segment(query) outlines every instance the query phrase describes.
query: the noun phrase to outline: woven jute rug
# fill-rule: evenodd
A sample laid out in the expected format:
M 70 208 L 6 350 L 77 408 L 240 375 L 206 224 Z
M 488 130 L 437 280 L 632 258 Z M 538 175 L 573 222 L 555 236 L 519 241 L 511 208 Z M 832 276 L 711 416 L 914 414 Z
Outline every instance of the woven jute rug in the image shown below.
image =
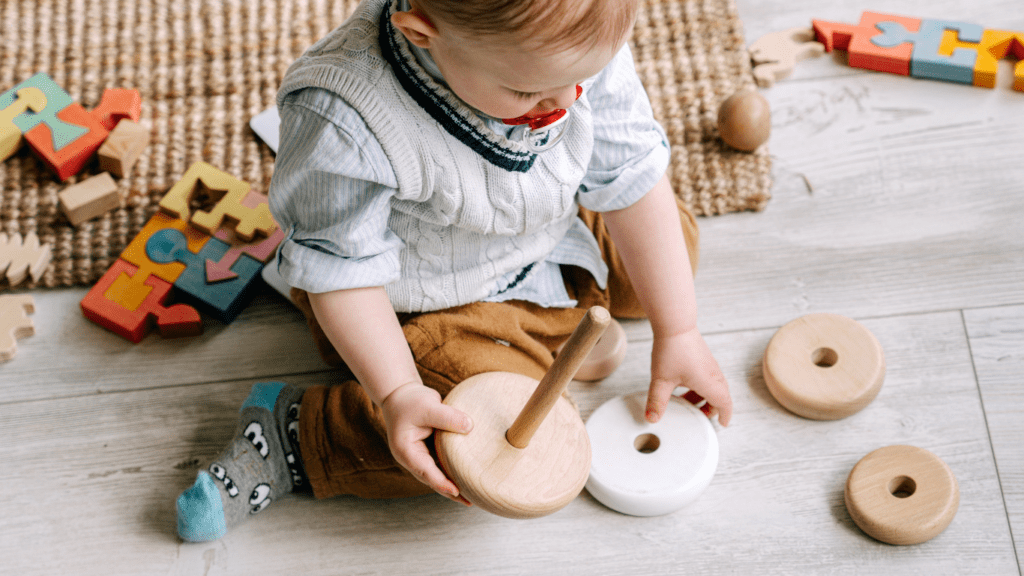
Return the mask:
M 0 93 L 38 72 L 46 72 L 87 110 L 97 104 L 105 87 L 138 88 L 144 100 L 142 122 L 152 130 L 152 142 L 130 175 L 119 180 L 123 207 L 75 227 L 68 223 L 58 207 L 58 192 L 77 179 L 62 184 L 24 148 L 0 165 L 0 231 L 25 235 L 33 231 L 52 248 L 53 261 L 40 282 L 25 287 L 87 285 L 96 282 L 155 211 L 158 201 L 194 161 L 203 160 L 251 184 L 255 192 L 267 193 L 275 157 L 247 126 L 251 117 L 274 104 L 278 85 L 291 62 L 310 45 L 342 22 L 357 4 L 354 0 L 0 0 Z M 719 103 L 739 88 L 753 86 L 741 25 L 733 0 L 645 0 L 632 39 L 639 72 L 651 98 L 656 116 L 666 128 L 672 144 L 671 178 L 678 194 L 701 216 L 762 208 L 769 198 L 770 162 L 766 149 L 750 154 L 731 151 L 718 140 L 715 121 Z M 93 174 L 97 168 L 89 167 L 79 178 Z

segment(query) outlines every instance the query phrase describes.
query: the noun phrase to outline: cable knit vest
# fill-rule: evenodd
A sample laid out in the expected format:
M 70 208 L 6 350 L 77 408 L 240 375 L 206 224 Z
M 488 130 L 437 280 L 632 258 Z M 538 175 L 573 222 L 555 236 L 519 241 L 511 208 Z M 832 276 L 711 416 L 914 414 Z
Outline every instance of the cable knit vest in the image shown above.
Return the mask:
M 290 67 L 278 95 L 279 104 L 288 93 L 308 87 L 319 87 L 335 93 L 359 112 L 389 158 L 398 183 L 388 227 L 405 242 L 400 255 L 401 277 L 385 287 L 396 312 L 434 311 L 480 300 L 497 290 L 502 277 L 544 259 L 562 239 L 577 215 L 575 196 L 588 165 L 593 145 L 591 110 L 585 94 L 575 103 L 564 137 L 556 146 L 536 156 L 524 146 L 490 130 L 473 111 L 423 70 L 410 51 L 406 39 L 389 22 L 398 2 L 390 0 L 363 0 L 351 18 L 313 46 Z

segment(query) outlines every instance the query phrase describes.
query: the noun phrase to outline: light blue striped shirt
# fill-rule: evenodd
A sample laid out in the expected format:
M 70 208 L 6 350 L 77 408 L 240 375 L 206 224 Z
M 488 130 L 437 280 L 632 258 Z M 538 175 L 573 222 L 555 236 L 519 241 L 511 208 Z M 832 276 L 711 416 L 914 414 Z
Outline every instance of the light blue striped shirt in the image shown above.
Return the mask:
M 280 253 L 279 269 L 286 283 L 315 293 L 387 283 L 397 268 L 397 254 L 404 245 L 388 227 L 391 203 L 399 184 L 386 153 L 359 114 L 330 90 L 307 87 L 288 95 L 281 104 L 281 142 L 275 169 L 275 182 L 304 182 L 304 186 L 271 188 L 279 209 L 273 214 L 287 234 Z M 645 91 L 636 74 L 627 46 L 609 66 L 618 66 L 614 75 L 602 74 L 603 82 L 588 81 L 583 84 L 595 111 L 593 155 L 576 197 L 580 205 L 599 212 L 626 208 L 652 189 L 668 167 L 668 144 L 663 129 L 654 121 Z M 571 307 L 577 305 L 566 292 L 559 265 L 577 265 L 589 271 L 603 289 L 608 272 L 594 236 L 579 218 L 547 258 L 510 273 L 484 301 L 526 300 L 548 307 Z M 443 84 L 444 80 L 428 52 L 414 47 L 415 56 L 425 71 Z M 479 113 L 487 128 L 508 135 L 514 129 L 499 120 Z M 302 266 L 287 265 L 288 254 L 301 255 Z M 305 173 L 305 178 L 289 178 L 292 171 Z

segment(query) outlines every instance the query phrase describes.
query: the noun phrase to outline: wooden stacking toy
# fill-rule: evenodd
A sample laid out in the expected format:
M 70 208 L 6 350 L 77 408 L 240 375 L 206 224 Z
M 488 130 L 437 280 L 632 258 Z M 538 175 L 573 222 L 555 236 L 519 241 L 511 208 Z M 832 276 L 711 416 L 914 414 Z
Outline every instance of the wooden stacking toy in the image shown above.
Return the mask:
M 564 507 L 582 491 L 590 470 L 591 450 L 586 428 L 574 407 L 562 394 L 577 370 L 611 321 L 609 312 L 598 306 L 589 310 L 540 382 L 525 376 L 503 372 L 484 373 L 465 379 L 449 393 L 444 402 L 467 413 L 475 424 L 468 435 L 438 431 L 435 440 L 438 457 L 444 470 L 467 500 L 484 510 L 509 518 L 532 518 L 547 515 Z
M 938 456 L 924 449 L 905 445 L 883 447 L 870 453 L 855 465 L 848 478 L 845 490 L 845 502 L 852 519 L 868 535 L 883 542 L 898 545 L 908 545 L 922 543 L 936 536 L 948 527 L 956 513 L 959 503 L 958 484 L 952 471 Z
M 861 324 L 851 319 L 835 314 L 810 314 L 785 324 L 770 340 L 763 359 L 763 374 L 769 390 L 779 403 L 789 410 L 803 417 L 818 420 L 836 420 L 852 415 L 867 406 L 877 395 L 884 380 L 885 370 L 884 353 L 876 338 Z
M 671 513 L 693 502 L 709 485 L 717 468 L 719 449 L 716 433 L 708 418 L 694 405 L 679 397 L 672 396 L 664 414 L 657 423 L 650 423 L 644 418 L 647 392 L 641 391 L 612 399 L 602 405 L 588 418 L 587 425 L 593 451 L 591 471 L 586 487 L 592 496 L 613 510 L 635 516 L 655 516 Z
M 617 369 L 624 359 L 627 349 L 628 339 L 623 328 L 615 319 L 611 319 L 609 325 L 580 366 L 573 378 L 578 381 L 593 382 L 604 379 Z

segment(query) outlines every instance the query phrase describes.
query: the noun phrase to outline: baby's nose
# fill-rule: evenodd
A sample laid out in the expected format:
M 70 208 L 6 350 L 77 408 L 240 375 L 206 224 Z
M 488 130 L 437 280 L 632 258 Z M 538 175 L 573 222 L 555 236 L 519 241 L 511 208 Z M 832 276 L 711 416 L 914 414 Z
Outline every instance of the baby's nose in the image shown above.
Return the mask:
M 549 96 L 539 103 L 540 107 L 556 109 L 567 109 L 573 105 L 577 98 L 578 94 L 577 86 L 573 85 L 558 90 L 557 92 Z

